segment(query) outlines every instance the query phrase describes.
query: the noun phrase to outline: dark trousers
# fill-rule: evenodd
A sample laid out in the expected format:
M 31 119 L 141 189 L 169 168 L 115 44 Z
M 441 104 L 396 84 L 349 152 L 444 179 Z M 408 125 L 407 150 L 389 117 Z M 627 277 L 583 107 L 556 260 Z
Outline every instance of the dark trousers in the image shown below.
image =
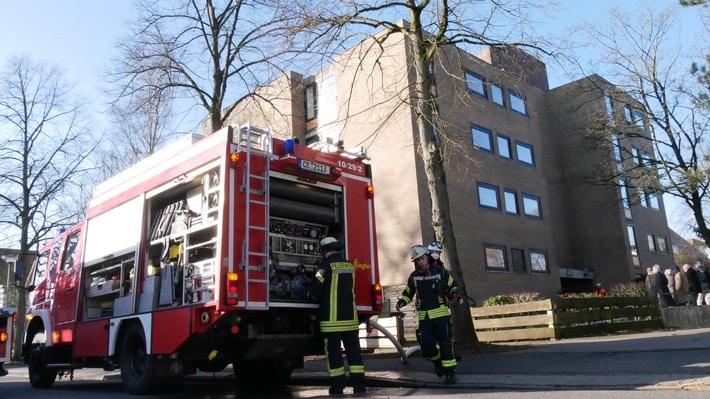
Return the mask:
M 421 344 L 422 356 L 431 360 L 435 363 L 440 364 L 445 372 L 455 370 L 457 363 L 453 349 L 453 333 L 449 319 L 449 317 L 440 317 L 440 318 L 420 320 L 419 325 L 421 332 Z
M 356 392 L 364 390 L 364 366 L 363 359 L 359 342 L 359 330 L 352 330 L 343 332 L 334 332 L 324 333 L 325 352 L 329 376 L 331 377 L 331 387 L 342 390 L 345 385 L 345 371 L 343 357 L 341 351 L 341 341 L 345 351 L 345 355 L 347 359 L 349 372 L 353 386 Z

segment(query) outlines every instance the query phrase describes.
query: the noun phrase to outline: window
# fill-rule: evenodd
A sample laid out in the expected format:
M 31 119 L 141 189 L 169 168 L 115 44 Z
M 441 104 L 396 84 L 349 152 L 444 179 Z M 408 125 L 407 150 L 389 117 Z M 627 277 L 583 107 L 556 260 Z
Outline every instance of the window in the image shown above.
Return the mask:
M 473 143 L 474 147 L 481 150 L 488 152 L 493 152 L 492 134 L 490 130 L 476 125 L 472 125 L 471 128 Z
M 517 215 L 519 214 L 517 202 L 517 195 L 516 191 L 505 189 L 504 192 L 505 211 L 509 214 Z
M 487 94 L 485 88 L 485 79 L 482 77 L 472 72 L 467 71 L 465 74 L 468 89 L 473 92 L 487 99 Z
M 509 159 L 512 159 L 511 144 L 510 138 L 502 135 L 497 135 L 498 150 L 498 154 L 502 157 Z
M 34 274 L 33 285 L 38 286 L 44 279 L 47 268 L 49 257 L 49 250 L 39 255 L 37 259 L 36 268 Z
M 529 217 L 541 219 L 542 217 L 541 213 L 540 198 L 537 196 L 532 195 L 523 193 L 522 195 L 523 211 L 524 215 Z
M 62 265 L 61 270 L 66 270 L 70 268 L 74 265 L 74 260 L 76 255 L 76 251 L 79 238 L 79 231 L 71 234 L 67 241 L 67 246 L 65 250 L 65 254 Z
M 639 190 L 639 201 L 642 207 L 649 208 L 656 210 L 660 210 L 660 206 L 657 195 L 655 192 L 647 190 Z
M 618 136 L 614 134 L 611 135 L 612 141 L 612 146 L 615 162 L 616 160 L 617 164 L 621 164 L 623 160 L 622 155 L 622 150 L 620 142 Z
M 534 158 L 533 147 L 526 143 L 516 141 L 516 150 L 517 158 L 518 162 L 532 166 L 535 166 L 535 162 Z
M 527 116 L 526 103 L 525 99 L 519 96 L 513 91 L 509 90 L 509 98 L 511 110 L 512 110 L 521 114 Z
M 660 210 L 660 207 L 657 195 L 653 192 L 648 192 L 646 196 L 648 203 L 648 207 L 655 210 Z
M 641 155 L 640 164 L 642 166 L 646 168 L 649 168 L 653 166 L 653 159 L 650 153 L 646 151 L 642 151 Z
M 642 161 L 640 157 L 640 151 L 638 148 L 634 147 L 631 148 L 632 159 L 633 163 L 638 166 L 639 165 L 643 162 Z
M 625 105 L 624 108 L 624 114 L 626 122 L 631 123 L 633 123 L 633 117 L 631 108 L 629 105 Z
M 306 120 L 311 120 L 317 116 L 317 105 L 316 84 L 312 83 L 307 85 L 305 89 L 305 110 Z
M 630 246 L 632 255 L 637 257 L 638 253 L 637 250 L 635 234 L 635 230 L 633 226 L 629 225 L 627 225 L 627 230 L 629 246 Z
M 633 111 L 634 119 L 634 120 L 637 126 L 642 129 L 645 130 L 645 122 L 644 115 L 641 111 L 635 110 Z
M 57 270 L 57 266 L 59 261 L 59 255 L 64 243 L 63 238 L 59 238 L 55 243 L 52 249 L 51 257 L 49 267 L 49 272 L 50 276 L 54 275 Z
M 438 129 L 438 120 L 436 117 L 432 123 L 433 134 L 436 142 L 439 143 L 440 143 L 440 137 Z
M 500 210 L 500 203 L 498 193 L 498 187 L 496 186 L 484 183 L 478 183 L 477 186 L 479 201 L 478 200 L 479 207 L 491 209 Z
M 538 250 L 530 250 L 530 261 L 531 271 L 534 273 L 549 273 L 548 266 L 547 256 L 546 252 Z
M 524 255 L 524 251 L 522 249 L 512 248 L 511 250 L 512 254 L 512 258 L 513 272 L 522 273 L 526 272 L 526 264 Z
M 311 146 L 316 144 L 321 143 L 321 137 L 317 130 L 315 129 L 310 131 L 305 134 L 305 140 L 306 146 Z
M 668 253 L 668 249 L 667 242 L 665 238 L 666 237 L 656 237 L 656 239 L 657 245 L 656 245 L 658 253 Z
M 647 234 L 647 238 L 649 249 L 649 251 L 653 252 L 657 252 L 657 250 L 655 238 L 653 234 Z
M 605 103 L 607 115 L 609 119 L 609 120 L 613 120 L 614 113 L 613 110 L 613 103 L 611 98 L 609 95 L 605 95 Z
M 492 102 L 496 104 L 501 106 L 505 106 L 505 102 L 504 97 L 503 90 L 500 86 L 493 84 L 490 85 L 491 92 L 491 96 Z
M 484 244 L 484 248 L 486 260 L 486 268 L 489 270 L 504 271 L 508 270 L 506 255 L 506 251 L 505 246 L 501 246 L 488 244 Z
M 628 194 L 628 189 L 626 184 L 626 180 L 625 178 L 621 178 L 620 177 L 619 182 L 623 208 L 625 209 L 629 209 L 630 208 L 630 204 Z

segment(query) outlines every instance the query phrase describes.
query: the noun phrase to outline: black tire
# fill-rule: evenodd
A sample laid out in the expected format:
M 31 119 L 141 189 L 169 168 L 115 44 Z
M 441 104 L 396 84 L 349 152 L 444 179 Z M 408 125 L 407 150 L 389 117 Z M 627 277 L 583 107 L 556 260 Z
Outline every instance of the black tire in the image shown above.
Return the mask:
M 45 333 L 41 331 L 32 336 L 31 347 L 28 358 L 28 372 L 30 384 L 34 388 L 43 389 L 50 388 L 56 380 L 57 374 L 57 369 L 46 368 L 48 355 L 47 354 L 48 350 L 45 344 Z
M 159 384 L 158 380 L 155 375 L 157 356 L 147 354 L 147 349 L 144 331 L 139 324 L 131 324 L 127 329 L 123 335 L 121 343 L 120 356 L 120 365 L 122 382 L 127 392 L 131 394 L 142 395 L 154 393 L 157 389 Z

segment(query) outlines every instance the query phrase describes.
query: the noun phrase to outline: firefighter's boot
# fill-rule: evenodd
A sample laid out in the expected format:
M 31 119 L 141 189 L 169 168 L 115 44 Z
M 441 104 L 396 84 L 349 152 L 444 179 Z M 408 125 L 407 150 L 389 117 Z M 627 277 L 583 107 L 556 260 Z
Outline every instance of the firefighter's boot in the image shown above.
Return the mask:
M 448 385 L 452 385 L 456 383 L 456 373 L 455 369 L 447 369 L 445 372 L 445 384 Z
M 342 395 L 345 387 L 345 376 L 343 375 L 339 375 L 341 376 L 331 377 L 330 382 L 329 394 L 334 396 L 337 395 Z
M 353 393 L 357 396 L 363 396 L 366 392 L 365 382 L 365 378 L 364 373 L 356 373 L 350 375 L 353 388 Z
M 433 360 L 435 372 L 438 377 L 442 377 L 444 374 L 444 368 L 443 370 L 441 359 L 435 361 L 434 362 Z

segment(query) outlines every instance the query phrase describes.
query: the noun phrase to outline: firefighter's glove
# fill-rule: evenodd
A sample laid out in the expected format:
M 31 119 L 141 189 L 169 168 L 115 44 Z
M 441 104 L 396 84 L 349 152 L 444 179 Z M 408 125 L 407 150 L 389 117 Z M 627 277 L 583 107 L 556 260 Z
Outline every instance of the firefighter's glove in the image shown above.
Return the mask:
M 402 307 L 406 306 L 406 302 L 404 301 L 405 300 L 399 299 L 396 304 L 396 310 L 399 311 Z
M 463 297 L 462 297 L 460 288 L 456 287 L 452 289 L 450 299 L 450 303 L 457 304 L 462 304 L 463 302 Z

